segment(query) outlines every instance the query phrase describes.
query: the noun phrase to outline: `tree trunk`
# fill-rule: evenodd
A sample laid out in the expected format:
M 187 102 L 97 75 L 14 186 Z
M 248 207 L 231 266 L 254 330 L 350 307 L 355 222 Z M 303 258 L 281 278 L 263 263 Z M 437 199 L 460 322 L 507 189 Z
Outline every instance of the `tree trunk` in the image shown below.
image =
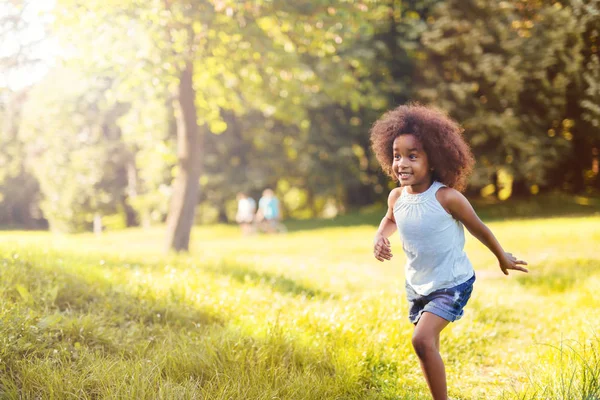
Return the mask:
M 572 193 L 584 193 L 586 184 L 585 186 L 584 172 L 591 164 L 592 149 L 590 145 L 589 139 L 584 136 L 590 133 L 580 129 L 579 132 L 574 132 L 572 143 L 573 146 L 571 162 L 566 165 L 566 168 L 571 169 L 571 173 Z
M 218 209 L 218 222 L 221 223 L 225 223 L 225 224 L 229 222 L 226 211 L 224 203 L 221 203 L 221 204 Z
M 127 187 L 124 195 L 121 199 L 122 206 L 125 214 L 127 227 L 131 227 L 138 226 L 139 224 L 137 211 L 129 204 L 129 200 L 134 200 L 138 197 L 137 188 L 138 174 L 135 162 L 135 155 L 128 151 L 126 165 Z
M 600 140 L 597 140 L 592 149 L 592 156 L 593 154 L 592 163 L 592 172 L 594 177 L 592 183 L 593 186 L 598 190 L 600 190 Z
M 500 184 L 498 171 L 496 170 L 497 171 L 493 172 L 491 179 L 494 186 L 494 194 L 495 198 L 499 200 L 500 198 L 500 192 L 502 188 Z
M 194 221 L 195 210 L 197 203 L 199 191 L 199 180 L 202 164 L 202 148 L 197 121 L 197 111 L 195 105 L 195 91 L 193 87 L 193 62 L 188 61 L 180 77 L 178 97 L 177 127 L 178 161 L 179 170 L 174 182 L 173 194 L 167 219 L 167 248 L 177 251 L 188 251 L 189 246 L 190 234 Z
M 525 180 L 523 179 L 515 179 L 513 182 L 512 186 L 511 197 L 519 198 L 523 198 L 531 196 L 531 192 L 530 191 L 529 186 Z
M 307 207 L 310 209 L 311 213 L 311 218 L 317 218 L 319 213 L 317 209 L 316 199 L 314 193 L 313 189 L 308 185 L 306 186 L 307 198 Z

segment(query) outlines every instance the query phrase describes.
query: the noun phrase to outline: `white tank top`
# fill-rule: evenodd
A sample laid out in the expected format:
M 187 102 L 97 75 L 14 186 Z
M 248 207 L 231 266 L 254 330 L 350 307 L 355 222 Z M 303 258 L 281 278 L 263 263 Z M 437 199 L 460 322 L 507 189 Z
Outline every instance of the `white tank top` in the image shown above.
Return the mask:
M 393 208 L 394 216 L 403 245 L 407 260 L 405 269 L 406 281 L 419 295 L 427 295 L 436 290 L 453 287 L 470 279 L 474 273 L 473 267 L 464 250 L 465 239 L 463 225 L 455 219 L 441 206 L 436 197 L 436 193 L 440 188 L 445 187 L 442 183 L 435 181 L 424 193 L 412 194 L 403 189 Z

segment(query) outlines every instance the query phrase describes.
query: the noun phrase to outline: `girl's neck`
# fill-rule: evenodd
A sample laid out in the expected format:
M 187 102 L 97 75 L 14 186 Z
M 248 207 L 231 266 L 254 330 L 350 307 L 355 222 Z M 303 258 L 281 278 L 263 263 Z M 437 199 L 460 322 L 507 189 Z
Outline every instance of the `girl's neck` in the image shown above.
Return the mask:
M 433 183 L 433 178 L 431 177 L 430 179 L 422 183 L 414 184 L 416 185 L 411 185 L 406 187 L 406 192 L 409 194 L 418 194 L 423 193 L 429 189 Z

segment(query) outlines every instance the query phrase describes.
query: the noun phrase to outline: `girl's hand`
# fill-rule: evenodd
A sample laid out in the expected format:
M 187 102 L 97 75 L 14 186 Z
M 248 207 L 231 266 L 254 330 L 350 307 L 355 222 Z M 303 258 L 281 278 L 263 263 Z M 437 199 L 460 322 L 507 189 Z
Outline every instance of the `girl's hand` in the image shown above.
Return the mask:
M 509 269 L 514 270 L 522 271 L 527 273 L 529 270 L 520 265 L 529 265 L 524 260 L 519 260 L 512 255 L 512 253 L 505 252 L 505 257 L 501 260 L 499 260 L 500 267 L 502 271 L 505 275 L 509 275 L 508 271 Z
M 379 235 L 376 235 L 374 241 L 374 255 L 376 259 L 382 262 L 385 260 L 390 260 L 393 256 L 391 252 L 391 246 L 389 240 L 383 236 Z

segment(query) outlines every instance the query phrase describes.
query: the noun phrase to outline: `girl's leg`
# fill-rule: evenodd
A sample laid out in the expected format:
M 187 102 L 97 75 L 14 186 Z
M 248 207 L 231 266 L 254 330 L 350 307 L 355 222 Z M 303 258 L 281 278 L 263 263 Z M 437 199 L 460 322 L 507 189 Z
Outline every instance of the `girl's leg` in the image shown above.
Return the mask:
M 419 360 L 428 385 L 431 393 L 434 400 L 447 400 L 447 390 L 445 368 L 439 352 L 439 334 L 450 322 L 434 314 L 428 312 L 424 312 L 418 322 L 412 337 L 412 343 Z

